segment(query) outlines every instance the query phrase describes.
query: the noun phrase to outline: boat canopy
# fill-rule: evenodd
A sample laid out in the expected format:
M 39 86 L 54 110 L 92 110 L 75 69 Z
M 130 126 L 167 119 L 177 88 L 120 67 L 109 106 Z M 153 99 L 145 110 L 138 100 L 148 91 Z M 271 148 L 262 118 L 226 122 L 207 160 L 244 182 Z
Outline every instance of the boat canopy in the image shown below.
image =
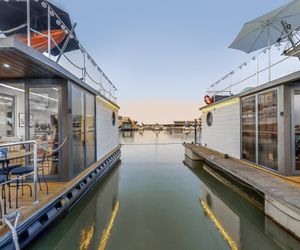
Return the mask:
M 36 0 L 30 0 L 30 16 L 31 38 L 31 46 L 36 49 L 42 52 L 47 51 L 48 45 L 48 40 L 47 36 L 48 32 L 48 23 L 50 23 L 51 41 L 51 54 L 55 56 L 59 55 L 62 48 L 66 52 L 79 49 L 78 41 L 77 41 L 75 33 L 70 34 L 71 40 L 68 36 L 70 30 L 74 30 L 68 13 L 60 8 L 48 2 Z M 13 36 L 19 38 L 22 42 L 27 43 L 27 0 L 21 0 L 19 1 L 0 1 L 0 30 L 8 37 Z M 47 18 L 49 13 L 49 19 Z M 66 41 L 67 45 L 64 45 Z

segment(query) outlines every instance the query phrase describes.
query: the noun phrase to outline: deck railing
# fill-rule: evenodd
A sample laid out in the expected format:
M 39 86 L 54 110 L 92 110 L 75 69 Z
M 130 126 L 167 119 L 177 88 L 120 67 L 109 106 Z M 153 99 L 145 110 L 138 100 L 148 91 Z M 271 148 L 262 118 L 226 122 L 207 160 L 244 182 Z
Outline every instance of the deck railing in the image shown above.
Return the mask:
M 47 10 L 48 24 L 48 28 L 46 32 L 39 32 L 31 27 L 31 14 L 30 7 L 32 0 L 20 0 L 27 2 L 27 23 L 6 31 L 0 31 L 0 34 L 8 35 L 11 33 L 21 29 L 27 28 L 27 45 L 31 47 L 31 34 L 37 34 L 48 39 L 47 48 L 47 52 L 42 53 L 65 68 L 71 73 L 113 102 L 117 103 L 116 93 L 117 89 L 115 86 L 98 65 L 74 34 L 74 30 L 76 26 L 76 23 L 70 28 L 65 24 L 51 6 L 46 0 L 34 0 L 42 5 L 41 6 Z M 51 34 L 51 23 L 54 19 L 57 25 L 59 25 L 66 35 L 66 39 L 64 45 L 60 48 Z M 75 39 L 80 49 L 69 52 L 65 52 L 68 42 Z M 55 48 L 59 50 L 59 55 L 55 56 L 51 55 L 51 45 L 55 44 Z
M 299 27 L 291 31 L 291 32 L 297 41 L 295 47 L 292 47 L 291 43 L 284 39 L 285 46 L 281 41 L 268 48 L 263 49 L 257 53 L 252 53 L 249 60 L 243 63 L 239 66 L 222 77 L 207 88 L 207 94 L 211 96 L 218 95 L 234 95 L 242 92 L 248 89 L 264 84 L 300 70 L 300 63 L 299 58 L 300 52 L 299 43 L 300 45 L 299 32 Z
M 30 177 L 28 176 L 33 176 L 33 193 L 34 197 L 33 204 L 34 206 L 38 204 L 39 200 L 38 199 L 38 191 L 37 187 L 38 179 L 38 144 L 35 140 L 32 140 L 28 141 L 16 142 L 0 144 L 0 149 L 6 148 L 10 148 L 16 146 L 23 145 L 26 147 L 25 148 L 31 145 L 33 145 L 33 172 L 19 176 L 15 178 L 11 179 L 7 178 L 7 181 L 1 183 L 2 191 L 6 192 L 4 188 L 2 187 L 8 186 L 9 190 L 9 195 L 10 193 L 10 186 L 12 183 L 16 183 L 19 181 L 21 182 L 23 178 Z M 1 161 L 2 166 L 0 166 L 1 172 L 2 175 L 6 175 L 9 176 L 8 168 L 9 160 L 6 161 L 6 157 L 4 157 Z M 6 214 L 6 199 L 4 202 L 4 214 Z M 24 156 L 25 158 L 31 156 Z M 5 164 L 6 166 L 3 165 Z

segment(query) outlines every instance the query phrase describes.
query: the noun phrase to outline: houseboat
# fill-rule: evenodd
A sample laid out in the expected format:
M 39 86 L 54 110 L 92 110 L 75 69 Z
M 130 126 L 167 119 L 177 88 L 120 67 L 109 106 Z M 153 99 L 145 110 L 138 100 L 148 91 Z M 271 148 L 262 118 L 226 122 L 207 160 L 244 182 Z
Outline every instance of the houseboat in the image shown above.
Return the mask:
M 200 145 L 186 145 L 186 155 L 193 159 L 203 161 L 242 182 L 251 189 L 255 190 L 264 197 L 264 212 L 276 222 L 298 238 L 300 238 L 300 204 L 299 200 L 300 194 L 300 79 L 299 49 L 300 0 L 295 0 L 251 21 L 246 23 L 230 47 L 251 53 L 251 59 L 230 72 L 210 86 L 203 100 L 205 104 L 200 108 L 202 125 Z
M 263 50 L 251 59 L 258 65 L 254 75 L 251 71 L 246 78 L 236 83 L 231 81 L 229 86 L 222 86 L 222 81 L 234 77 L 234 70 L 212 85 L 204 99 L 206 105 L 200 108 L 202 115 L 202 145 L 256 165 L 284 176 L 300 175 L 300 144 L 299 140 L 300 116 L 300 66 L 298 58 L 300 53 L 299 46 L 298 32 L 300 25 L 300 1 L 296 0 L 245 24 L 241 31 L 230 47 L 248 52 L 256 51 L 260 45 Z M 268 53 L 269 65 L 265 68 L 259 69 L 259 60 Z M 237 93 L 232 92 L 232 86 L 237 86 L 245 83 L 250 85 L 246 85 Z M 275 58 L 271 62 L 271 56 L 274 46 L 281 58 Z M 259 82 L 260 74 L 268 73 L 268 80 Z M 260 30 L 261 34 L 257 34 L 257 39 L 253 41 L 251 27 L 256 33 Z M 277 72 L 284 72 L 278 77 L 271 77 L 272 72 L 275 76 Z M 239 68 L 246 67 L 248 63 L 244 63 Z M 290 61 L 294 64 L 283 64 Z M 282 50 L 282 43 L 286 44 Z M 261 22 L 261 27 L 256 24 Z
M 23 248 L 52 223 L 76 204 L 84 194 L 108 173 L 119 162 L 120 150 L 118 140 L 118 106 L 115 94 L 116 88 L 81 43 L 75 32 L 76 23 L 72 23 L 68 13 L 64 10 L 45 0 L 22 0 L 18 1 L 0 1 L 0 164 L 1 169 L 0 178 L 2 194 L 0 210 L 0 249 Z

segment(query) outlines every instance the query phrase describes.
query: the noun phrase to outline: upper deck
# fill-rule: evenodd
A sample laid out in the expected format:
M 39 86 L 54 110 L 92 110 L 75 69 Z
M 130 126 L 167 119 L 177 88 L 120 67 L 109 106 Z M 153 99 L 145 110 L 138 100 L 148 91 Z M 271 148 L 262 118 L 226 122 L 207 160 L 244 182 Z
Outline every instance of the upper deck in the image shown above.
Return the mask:
M 46 1 L 21 0 L 16 3 L 1 2 L 1 11 L 10 12 L 15 15 L 20 15 L 20 19 L 19 23 L 10 17 L 1 19 L 0 28 L 0 78 L 2 82 L 7 81 L 26 80 L 33 81 L 39 79 L 50 79 L 61 78 L 70 80 L 91 92 L 96 94 L 110 102 L 116 105 L 117 101 L 116 94 L 117 89 L 111 81 L 80 42 L 75 33 L 76 23 L 72 23 L 68 14 L 64 11 Z

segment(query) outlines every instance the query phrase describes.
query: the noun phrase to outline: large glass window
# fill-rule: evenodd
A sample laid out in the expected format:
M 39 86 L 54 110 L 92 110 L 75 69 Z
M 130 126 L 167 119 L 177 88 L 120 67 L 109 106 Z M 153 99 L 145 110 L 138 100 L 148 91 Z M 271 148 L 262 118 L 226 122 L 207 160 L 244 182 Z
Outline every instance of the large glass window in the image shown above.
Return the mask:
M 255 96 L 251 96 L 253 97 L 246 98 L 242 100 L 242 152 L 242 156 L 243 158 L 252 162 L 256 162 L 256 103 Z
M 292 110 L 293 108 L 293 125 L 294 131 L 293 129 L 294 137 L 294 161 L 294 170 L 299 171 L 300 171 L 300 90 L 295 90 L 293 97 L 293 105 Z
M 72 159 L 73 163 L 72 165 L 74 169 L 74 174 L 76 174 L 80 172 L 84 169 L 85 165 L 85 133 L 84 110 L 84 91 L 79 88 L 72 86 L 72 126 L 73 130 L 72 132 L 73 136 L 72 149 Z
M 29 89 L 29 115 L 30 139 L 36 140 L 43 144 L 43 146 L 49 150 L 50 152 L 59 146 L 58 130 L 59 128 L 58 118 L 59 112 L 59 96 L 60 88 L 48 87 L 38 88 L 34 87 Z M 46 173 L 53 175 L 58 175 L 58 165 L 59 161 L 58 152 L 53 152 L 47 163 Z
M 258 152 L 259 150 L 258 159 L 258 164 L 274 169 L 277 169 L 278 165 L 277 157 L 278 159 L 277 151 L 278 147 L 277 146 L 277 92 L 278 91 L 274 90 L 258 95 Z
M 25 140 L 25 121 L 24 99 L 25 95 L 24 84 L 0 84 L 0 139 L 0 143 L 18 141 Z
M 95 161 L 96 152 L 95 143 L 95 99 L 94 95 L 93 95 L 86 93 L 86 100 L 85 98 L 86 104 L 86 117 L 85 121 L 86 127 L 85 125 L 86 137 L 86 166 L 88 166 L 94 163 Z
M 12 96 L 0 94 L 0 136 L 5 136 L 10 137 L 15 135 L 15 116 L 14 97 Z

